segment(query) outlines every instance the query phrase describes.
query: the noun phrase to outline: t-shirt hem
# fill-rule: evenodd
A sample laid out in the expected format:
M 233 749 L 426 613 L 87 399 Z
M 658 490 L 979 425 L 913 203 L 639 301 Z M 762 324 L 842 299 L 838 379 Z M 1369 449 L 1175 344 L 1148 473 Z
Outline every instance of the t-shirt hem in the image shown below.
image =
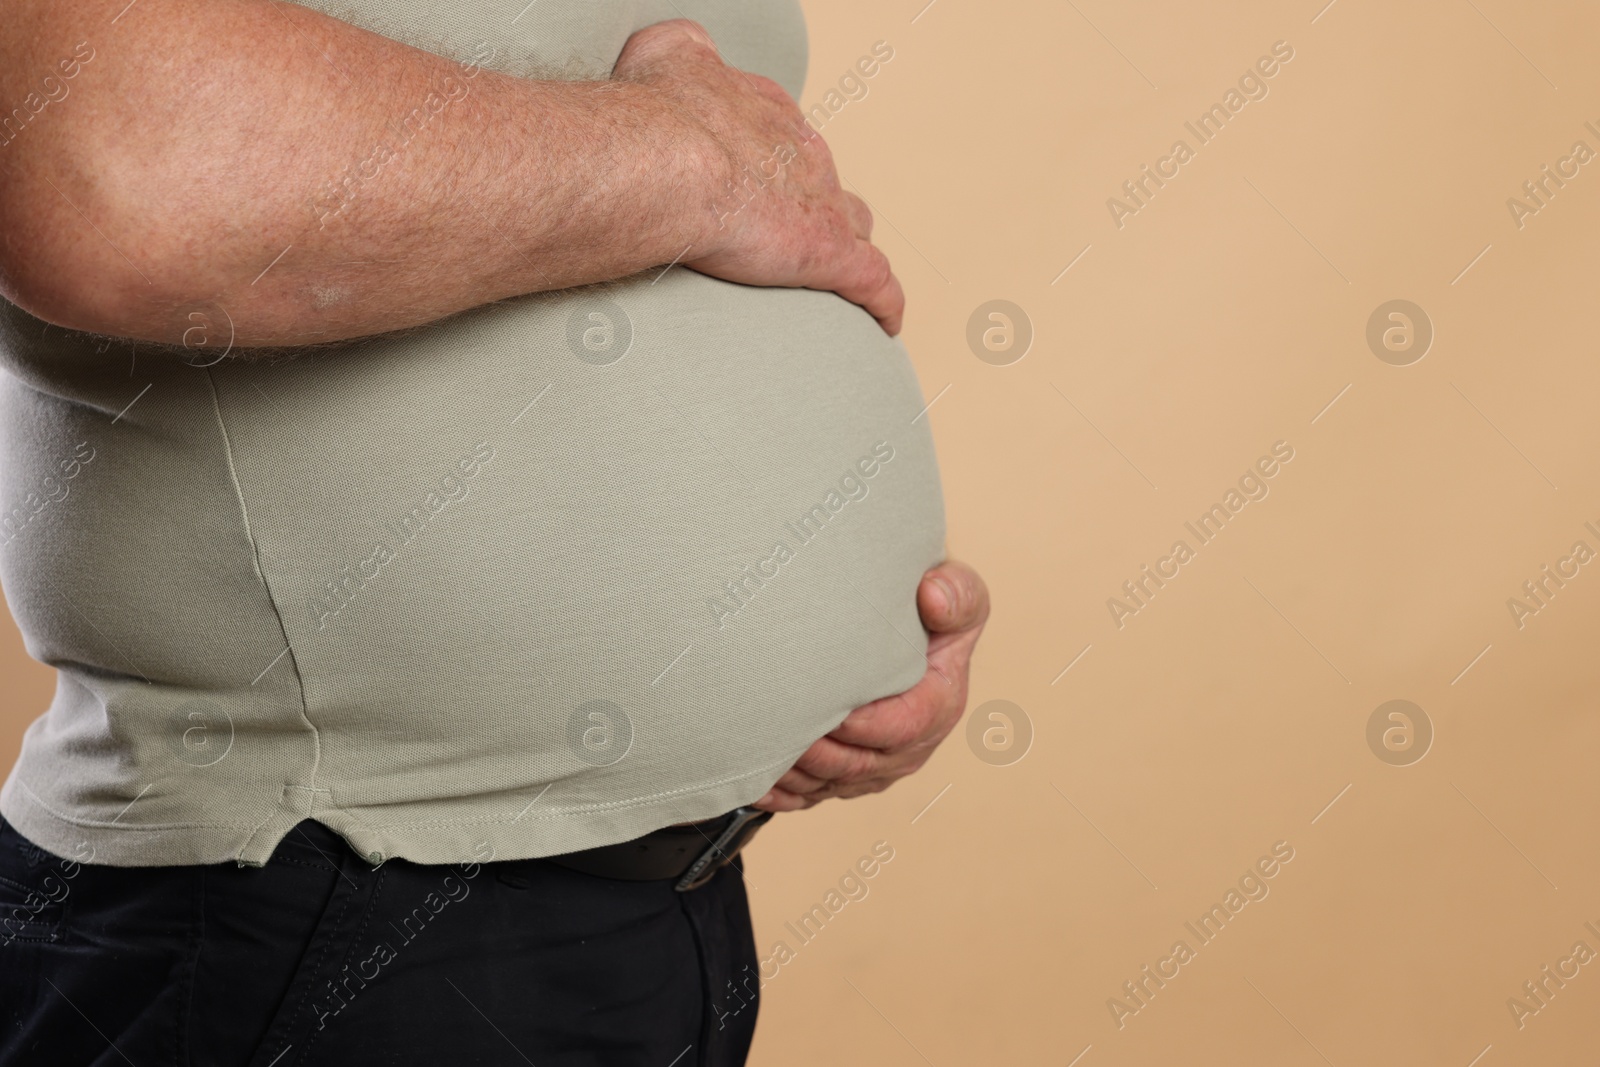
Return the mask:
M 181 866 L 234 862 L 250 866 L 264 866 L 283 838 L 302 820 L 309 818 L 338 833 L 359 854 L 374 864 L 397 858 L 427 866 L 539 858 L 630 840 L 667 825 L 711 818 L 759 799 L 794 761 L 788 759 L 733 777 L 631 800 L 509 815 L 464 815 L 425 821 L 374 823 L 368 809 L 327 805 L 308 813 L 286 805 L 267 812 L 254 824 L 213 822 L 142 825 L 77 818 L 55 809 L 13 774 L 0 791 L 0 815 L 33 844 L 60 857 L 86 863 L 128 867 Z

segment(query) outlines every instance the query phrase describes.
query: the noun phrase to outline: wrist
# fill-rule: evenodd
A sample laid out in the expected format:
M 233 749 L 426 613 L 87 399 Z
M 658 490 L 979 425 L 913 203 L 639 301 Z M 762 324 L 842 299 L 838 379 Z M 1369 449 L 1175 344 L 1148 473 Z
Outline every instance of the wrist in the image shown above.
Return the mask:
M 668 150 L 676 164 L 677 175 L 667 194 L 681 240 L 672 252 L 676 254 L 688 247 L 685 259 L 696 260 L 721 252 L 731 240 L 730 224 L 741 203 L 733 194 L 737 160 L 727 142 L 710 123 L 686 116 L 686 109 L 674 109 L 673 133 Z

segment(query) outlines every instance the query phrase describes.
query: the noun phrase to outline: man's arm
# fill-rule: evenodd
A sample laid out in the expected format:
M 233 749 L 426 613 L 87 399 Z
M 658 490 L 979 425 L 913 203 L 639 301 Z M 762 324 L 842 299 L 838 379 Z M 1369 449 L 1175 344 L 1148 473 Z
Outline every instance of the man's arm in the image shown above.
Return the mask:
M 990 612 L 988 588 L 976 571 L 959 562 L 946 561 L 924 575 L 918 590 L 919 615 L 930 636 L 927 655 L 929 668 L 920 682 L 909 691 L 881 699 L 851 712 L 836 729 L 816 742 L 755 806 L 770 811 L 799 811 L 831 797 L 848 798 L 883 791 L 898 780 L 919 770 L 960 719 L 966 705 L 971 658 Z
M 278 0 L 13 0 L 0 36 L 0 292 L 38 317 L 71 328 L 176 344 L 197 305 L 219 305 L 232 321 L 236 347 L 327 342 L 417 325 L 505 297 L 611 279 L 674 260 L 736 282 L 829 289 L 865 307 L 893 334 L 904 299 L 885 259 L 869 242 L 870 211 L 839 186 L 830 155 L 780 86 L 723 65 L 701 28 L 683 20 L 650 27 L 631 38 L 609 82 L 530 81 L 458 64 Z M 746 164 L 769 159 L 780 142 L 794 145 L 797 154 L 747 207 L 725 218 L 727 184 Z

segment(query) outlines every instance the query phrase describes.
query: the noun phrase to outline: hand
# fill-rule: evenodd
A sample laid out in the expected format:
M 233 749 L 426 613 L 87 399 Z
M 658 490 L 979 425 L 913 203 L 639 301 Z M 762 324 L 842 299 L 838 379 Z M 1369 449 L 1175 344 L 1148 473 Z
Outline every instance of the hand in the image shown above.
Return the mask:
M 966 703 L 971 655 L 986 622 L 990 607 L 987 587 L 979 575 L 964 564 L 948 560 L 924 575 L 918 590 L 918 605 L 923 624 L 931 635 L 928 648 L 929 670 L 910 691 L 881 699 L 851 712 L 834 731 L 815 743 L 754 807 L 777 812 L 801 810 L 829 797 L 853 797 L 884 790 L 900 778 L 918 771 L 960 719 Z
M 759 286 L 802 287 L 832 291 L 867 310 L 891 336 L 900 333 L 905 297 L 885 255 L 870 243 L 872 212 L 861 198 L 842 190 L 830 151 L 820 135 L 808 126 L 797 104 L 776 81 L 725 65 L 704 29 L 688 19 L 676 19 L 648 26 L 629 38 L 613 70 L 613 79 L 644 84 L 677 103 L 679 113 L 698 125 L 714 146 L 713 156 L 726 167 L 713 175 L 708 223 L 704 236 L 689 247 L 681 262 L 690 268 L 724 280 Z

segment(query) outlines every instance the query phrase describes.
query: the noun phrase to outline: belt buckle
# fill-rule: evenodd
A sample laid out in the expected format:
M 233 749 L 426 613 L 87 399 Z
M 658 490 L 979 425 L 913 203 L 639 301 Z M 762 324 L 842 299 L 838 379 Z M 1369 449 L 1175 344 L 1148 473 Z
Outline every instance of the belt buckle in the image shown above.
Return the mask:
M 731 861 L 764 823 L 770 819 L 773 813 L 750 807 L 741 807 L 732 811 L 730 821 L 688 869 L 673 888 L 679 892 L 686 892 L 700 887 L 709 882 L 719 869 Z

